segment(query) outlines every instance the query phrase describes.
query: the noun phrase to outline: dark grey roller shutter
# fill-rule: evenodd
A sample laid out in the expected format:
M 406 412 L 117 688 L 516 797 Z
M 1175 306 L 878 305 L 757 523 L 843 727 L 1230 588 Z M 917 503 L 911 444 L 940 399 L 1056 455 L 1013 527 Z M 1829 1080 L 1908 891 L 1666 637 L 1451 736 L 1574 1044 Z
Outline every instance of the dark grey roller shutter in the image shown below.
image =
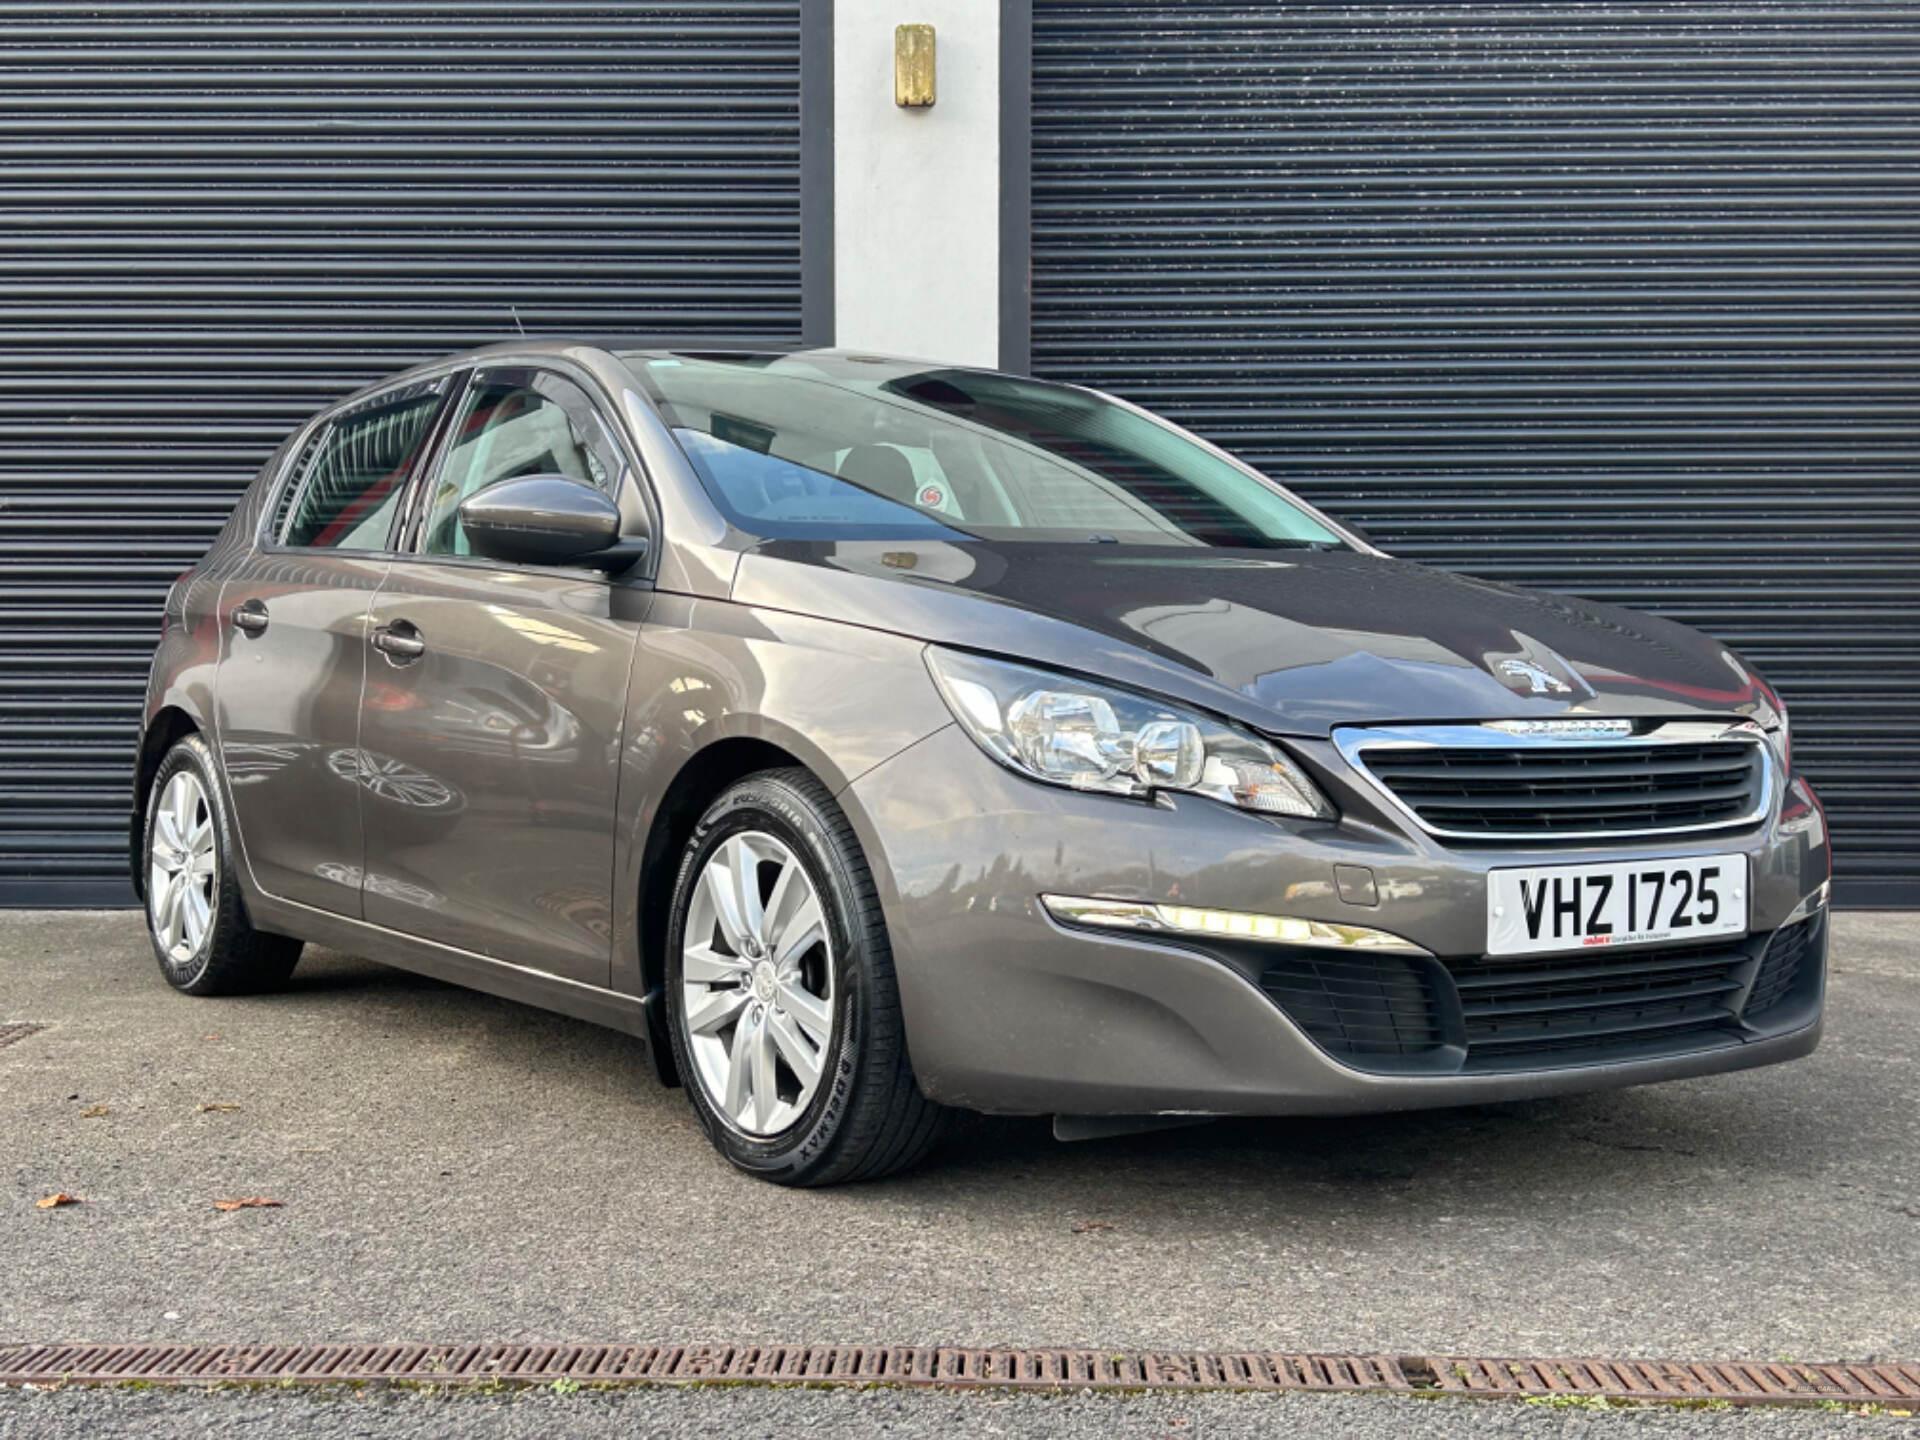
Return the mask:
M 1823 3 L 1267 4 L 1034 2 L 1033 359 L 1039 372 L 1105 386 L 1174 415 L 1360 524 L 1399 555 L 1648 609 L 1699 625 L 1749 654 L 1789 697 L 1799 757 L 1829 806 L 1844 899 L 1920 904 L 1920 482 L 1920 6 Z
M 140 696 L 165 586 L 202 551 L 246 480 L 298 420 L 340 393 L 424 356 L 516 333 L 695 336 L 793 342 L 799 338 L 798 0 L 577 4 L 475 0 L 311 4 L 218 0 L 188 8 L 94 0 L 84 4 L 0 4 L 0 904 L 126 899 L 124 820 Z

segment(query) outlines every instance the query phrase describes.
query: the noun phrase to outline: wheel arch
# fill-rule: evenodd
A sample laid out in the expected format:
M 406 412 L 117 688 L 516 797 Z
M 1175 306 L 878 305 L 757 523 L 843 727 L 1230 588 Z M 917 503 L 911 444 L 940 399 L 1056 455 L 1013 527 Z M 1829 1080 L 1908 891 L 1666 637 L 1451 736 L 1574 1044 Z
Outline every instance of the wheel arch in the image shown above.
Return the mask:
M 185 735 L 202 733 L 202 726 L 188 711 L 177 705 L 164 705 L 153 715 L 144 729 L 137 754 L 129 826 L 129 864 L 132 883 L 137 897 L 145 901 L 145 867 L 143 855 L 148 798 L 153 779 L 163 759 Z

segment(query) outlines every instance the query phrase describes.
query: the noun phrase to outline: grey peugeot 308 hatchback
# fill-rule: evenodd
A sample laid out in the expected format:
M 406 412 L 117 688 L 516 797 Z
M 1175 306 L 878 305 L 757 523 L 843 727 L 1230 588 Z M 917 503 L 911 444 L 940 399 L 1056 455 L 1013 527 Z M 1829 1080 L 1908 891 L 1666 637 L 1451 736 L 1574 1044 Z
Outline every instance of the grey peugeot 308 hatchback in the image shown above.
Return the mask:
M 418 368 L 318 414 L 267 464 L 208 553 L 169 593 L 139 752 L 132 854 L 162 972 L 180 990 L 210 996 L 279 985 L 312 941 L 631 1031 L 733 1164 L 774 1182 L 812 1185 L 884 1175 L 924 1155 L 955 1109 L 1052 1115 L 1064 1135 L 1160 1116 L 1363 1112 L 1546 1095 L 1723 1071 L 1806 1055 L 1819 1038 L 1830 856 L 1821 806 L 1793 768 L 1784 705 L 1740 655 L 1676 623 L 1397 562 L 1229 455 L 1132 405 L 1077 387 L 869 355 L 630 352 L 556 343 L 497 347 Z

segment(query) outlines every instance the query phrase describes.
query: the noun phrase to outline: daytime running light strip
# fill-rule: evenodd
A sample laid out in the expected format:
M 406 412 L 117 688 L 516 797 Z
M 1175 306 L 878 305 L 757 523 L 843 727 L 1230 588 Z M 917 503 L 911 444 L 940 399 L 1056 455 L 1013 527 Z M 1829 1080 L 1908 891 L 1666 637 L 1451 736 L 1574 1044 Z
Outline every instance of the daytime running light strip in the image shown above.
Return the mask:
M 1039 897 L 1049 914 L 1063 923 L 1156 933 L 1194 935 L 1323 948 L 1373 951 L 1422 956 L 1431 952 L 1399 936 L 1366 927 L 1294 917 L 1110 899 L 1046 894 Z

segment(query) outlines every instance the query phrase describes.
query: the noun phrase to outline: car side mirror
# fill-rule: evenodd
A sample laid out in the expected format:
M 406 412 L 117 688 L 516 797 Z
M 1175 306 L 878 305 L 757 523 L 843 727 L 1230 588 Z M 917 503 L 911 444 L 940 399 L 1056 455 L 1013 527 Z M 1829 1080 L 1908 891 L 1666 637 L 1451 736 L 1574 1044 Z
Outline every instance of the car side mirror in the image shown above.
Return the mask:
M 622 539 L 620 510 L 606 495 L 574 479 L 557 475 L 531 475 L 499 482 L 466 499 L 458 508 L 460 525 L 474 554 L 508 563 L 579 565 L 616 571 L 627 569 L 646 553 L 646 539 Z

